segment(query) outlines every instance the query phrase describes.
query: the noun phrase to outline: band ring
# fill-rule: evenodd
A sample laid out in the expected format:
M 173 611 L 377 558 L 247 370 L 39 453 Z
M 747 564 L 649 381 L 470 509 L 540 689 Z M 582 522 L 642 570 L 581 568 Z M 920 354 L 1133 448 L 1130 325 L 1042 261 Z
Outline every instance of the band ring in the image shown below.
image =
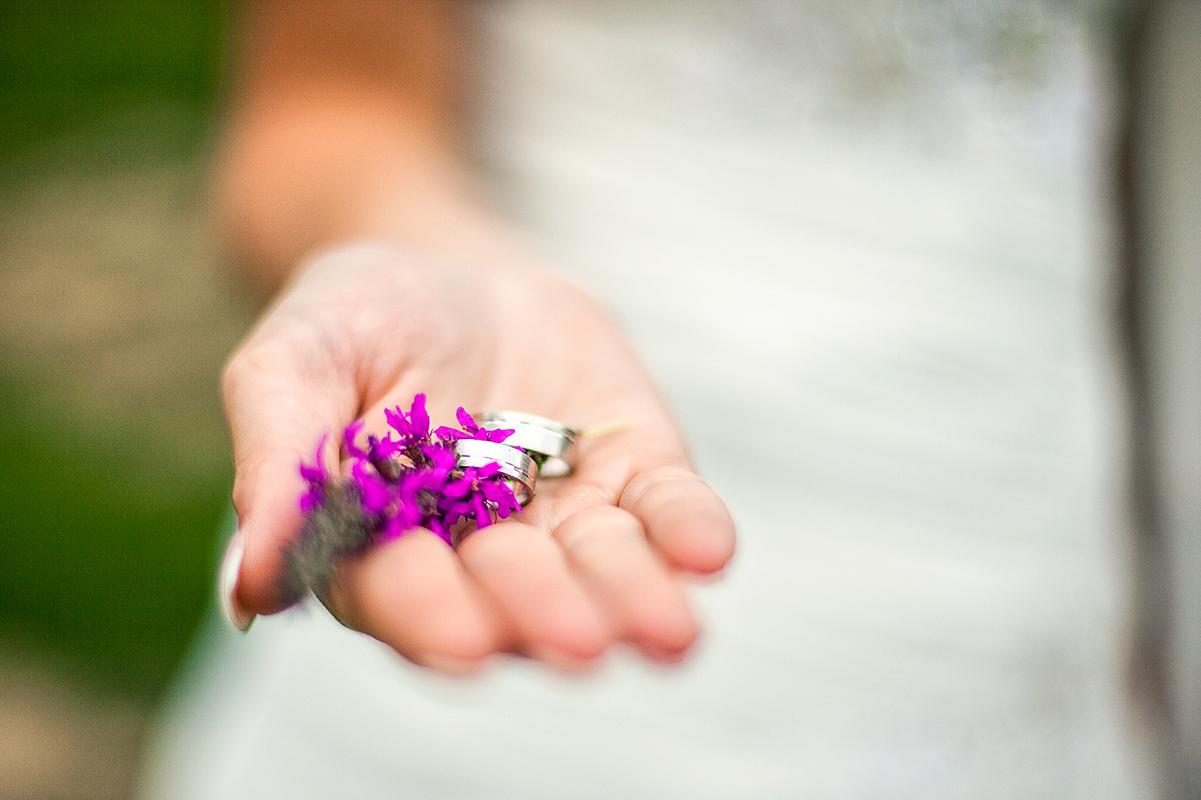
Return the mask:
M 574 429 L 549 419 L 527 413 L 503 410 L 484 412 L 478 416 L 480 426 L 488 430 L 510 429 L 514 432 L 504 441 L 505 445 L 521 448 L 531 454 L 537 466 L 538 474 L 543 477 L 561 477 L 571 473 L 573 466 L 569 460 L 569 455 L 579 436 Z
M 517 448 L 507 444 L 474 439 L 460 439 L 454 444 L 458 467 L 471 467 L 482 468 L 494 463 L 498 464 L 500 473 L 509 479 L 519 504 L 526 505 L 533 497 L 535 484 L 539 469 L 531 457 Z

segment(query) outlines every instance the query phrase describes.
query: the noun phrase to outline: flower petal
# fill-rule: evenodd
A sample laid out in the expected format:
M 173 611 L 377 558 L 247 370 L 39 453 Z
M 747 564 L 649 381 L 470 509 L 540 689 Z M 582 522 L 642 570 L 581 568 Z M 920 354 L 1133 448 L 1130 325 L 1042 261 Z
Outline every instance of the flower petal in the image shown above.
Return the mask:
M 426 438 L 429 434 L 430 419 L 426 407 L 426 394 L 418 393 L 414 397 L 408 417 L 408 421 L 411 435 L 416 438 Z
M 515 432 L 513 429 L 495 429 L 484 431 L 486 440 L 497 443 L 502 442 Z
M 466 497 L 470 492 L 474 477 L 465 473 L 463 477 L 445 484 L 442 491 L 443 495 L 452 499 L 460 499 Z
M 504 480 L 489 480 L 480 482 L 480 489 L 485 499 L 493 502 L 497 502 L 514 497 L 512 490 Z
M 306 514 L 310 513 L 323 504 L 324 500 L 324 494 L 323 490 L 316 488 L 311 488 L 300 497 L 299 506 L 301 511 Z
M 369 437 L 369 445 L 368 452 L 369 458 L 373 461 L 390 459 L 404 447 L 401 442 L 392 438 L 391 433 L 380 439 L 375 439 L 375 437 Z
M 372 472 L 368 471 L 368 461 L 359 458 L 352 466 L 352 477 L 359 492 L 361 504 L 364 510 L 371 514 L 378 514 L 386 510 L 392 501 L 391 491 L 387 482 Z
M 328 479 L 328 473 L 325 467 L 323 452 L 329 435 L 326 431 L 319 439 L 314 454 L 313 464 L 308 464 L 302 461 L 299 466 L 300 476 L 309 482 L 322 482 Z
M 384 541 L 389 541 L 401 538 L 412 528 L 400 515 L 390 517 L 382 528 L 379 535 L 380 539 Z
M 409 429 L 408 423 L 402 410 L 398 407 L 394 409 L 388 408 L 384 408 L 384 413 L 387 424 L 391 427 L 403 438 L 407 437 Z
M 456 466 L 456 457 L 450 448 L 439 445 L 429 445 L 422 448 L 421 452 L 432 464 L 432 475 L 439 481 L 444 481 L 449 474 Z
M 348 454 L 357 458 L 365 458 L 368 454 L 356 444 L 355 440 L 366 422 L 362 419 L 359 419 L 344 429 L 343 438 L 344 447 Z
M 472 499 L 471 504 L 477 528 L 482 528 L 486 527 L 492 523 L 491 515 L 482 495 L 476 492 Z
M 521 510 L 513 491 L 506 481 L 494 480 L 481 483 L 480 487 L 485 499 L 494 505 L 497 516 L 502 519 L 506 519 L 512 514 Z
M 449 524 L 444 524 L 442 520 L 435 518 L 430 521 L 429 529 L 449 545 L 452 545 L 452 538 Z

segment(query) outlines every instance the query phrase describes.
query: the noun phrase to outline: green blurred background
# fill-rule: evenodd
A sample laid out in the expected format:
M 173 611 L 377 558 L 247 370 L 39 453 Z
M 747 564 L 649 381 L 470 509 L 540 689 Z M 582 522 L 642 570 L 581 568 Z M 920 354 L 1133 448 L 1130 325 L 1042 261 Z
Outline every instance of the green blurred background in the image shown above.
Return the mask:
M 226 22 L 222 3 L 123 0 L 119 2 L 4 2 L 0 14 L 0 467 L 0 798 L 124 796 L 147 715 L 166 689 L 209 603 L 219 523 L 226 512 L 230 472 L 217 390 L 220 363 L 249 320 L 250 310 L 227 279 L 206 218 L 205 175 L 222 80 Z

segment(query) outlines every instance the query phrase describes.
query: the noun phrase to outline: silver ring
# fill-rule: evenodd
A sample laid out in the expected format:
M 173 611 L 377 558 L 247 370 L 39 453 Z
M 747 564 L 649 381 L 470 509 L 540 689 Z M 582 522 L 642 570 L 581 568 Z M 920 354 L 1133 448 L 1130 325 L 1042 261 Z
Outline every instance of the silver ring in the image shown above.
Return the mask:
M 455 442 L 455 449 L 458 467 L 471 467 L 482 468 L 494 463 L 498 463 L 500 473 L 508 478 L 519 503 L 524 506 L 533 498 L 535 482 L 538 474 L 537 466 L 531 457 L 514 447 L 507 444 L 473 439 L 460 439 Z
M 521 412 L 509 411 L 489 411 L 478 415 L 480 427 L 490 430 L 513 429 L 514 433 L 504 440 L 504 444 L 521 448 L 532 454 L 538 466 L 539 475 L 546 477 L 560 477 L 570 474 L 573 467 L 567 457 L 579 435 L 574 429 L 546 418 Z

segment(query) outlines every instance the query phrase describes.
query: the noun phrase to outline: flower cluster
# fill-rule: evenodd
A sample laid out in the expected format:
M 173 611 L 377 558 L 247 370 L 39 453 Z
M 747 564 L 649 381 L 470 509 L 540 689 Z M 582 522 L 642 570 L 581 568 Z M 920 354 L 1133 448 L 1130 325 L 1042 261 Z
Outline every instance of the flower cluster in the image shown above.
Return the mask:
M 428 529 L 451 545 L 453 532 L 468 521 L 480 529 L 520 511 L 521 505 L 496 463 L 483 467 L 457 468 L 454 441 L 466 438 L 502 442 L 514 431 L 482 429 L 461 406 L 456 413 L 459 427 L 442 426 L 432 431 L 424 394 L 417 394 L 407 412 L 400 406 L 384 410 L 389 432 L 381 437 L 370 435 L 362 442 L 363 419 L 344 429 L 341 450 L 349 461 L 348 475 L 334 476 L 327 470 L 324 452 L 329 436 L 321 437 L 311 463 L 300 463 L 300 474 L 307 486 L 298 503 L 306 518 L 304 530 L 287 555 L 292 590 L 325 587 L 337 559 L 365 551 L 373 543 L 399 537 L 419 526 Z
M 385 410 L 385 419 L 392 430 L 382 437 L 367 436 L 365 448 L 359 442 L 364 420 L 355 422 L 343 431 L 343 450 L 350 460 L 350 481 L 364 515 L 383 539 L 395 538 L 416 527 L 425 527 L 450 543 L 452 529 L 459 520 L 468 518 L 481 528 L 491 524 L 494 516 L 504 519 L 522 509 L 496 463 L 482 468 L 457 469 L 453 441 L 467 437 L 503 443 L 513 430 L 483 430 L 461 406 L 456 413 L 461 428 L 442 426 L 432 433 L 423 393 L 416 395 L 407 414 L 400 406 Z M 324 467 L 325 437 L 320 441 L 312 464 L 302 463 L 299 470 L 308 487 L 300 500 L 301 510 L 311 515 L 319 510 L 333 480 Z

